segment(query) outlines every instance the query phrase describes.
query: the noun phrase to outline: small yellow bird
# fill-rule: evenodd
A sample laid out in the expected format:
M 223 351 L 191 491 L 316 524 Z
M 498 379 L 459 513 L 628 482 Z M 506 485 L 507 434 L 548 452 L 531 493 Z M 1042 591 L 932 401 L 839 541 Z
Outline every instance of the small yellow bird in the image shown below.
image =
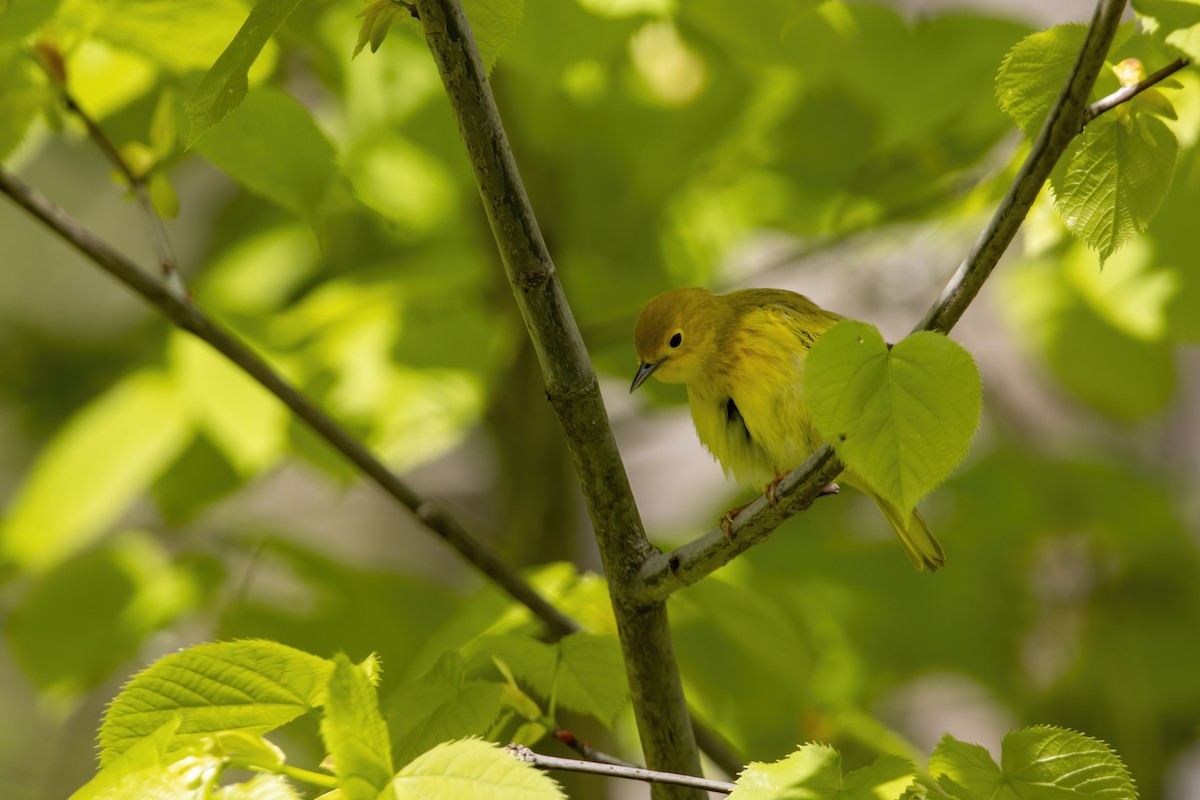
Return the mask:
M 842 318 L 796 293 L 777 289 L 746 289 L 718 296 L 698 287 L 672 290 L 652 299 L 639 316 L 633 334 L 639 364 L 631 392 L 653 375 L 663 382 L 686 384 L 693 421 L 700 441 L 740 484 L 754 488 L 767 484 L 769 496 L 780 476 L 804 462 L 820 445 L 822 441 L 811 420 L 801 386 L 806 354 L 818 337 Z M 879 495 L 866 481 L 847 469 L 841 480 L 869 495 L 883 512 L 917 570 L 935 570 L 946 563 L 941 545 L 915 509 L 906 521 L 897 507 Z

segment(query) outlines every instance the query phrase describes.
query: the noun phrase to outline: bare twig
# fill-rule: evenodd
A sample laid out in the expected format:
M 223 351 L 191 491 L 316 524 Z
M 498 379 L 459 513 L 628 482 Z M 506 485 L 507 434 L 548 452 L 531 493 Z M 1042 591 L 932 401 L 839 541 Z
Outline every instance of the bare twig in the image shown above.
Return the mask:
M 67 109 L 79 118 L 91 138 L 125 180 L 136 197 L 149 231 L 164 282 L 175 297 L 186 302 L 190 296 L 180 270 L 162 218 L 154 204 L 144 175 L 136 173 L 95 119 L 81 107 L 68 88 L 68 75 L 62 58 L 57 49 L 50 45 L 42 43 L 36 46 L 39 62 L 55 86 L 57 86 Z
M 603 763 L 542 755 L 520 745 L 509 745 L 507 749 L 517 758 L 540 769 L 547 770 L 557 770 L 602 775 L 641 781 L 655 784 L 679 786 L 726 794 L 731 793 L 735 787 L 732 783 L 696 777 L 682 774 L 649 770 L 622 764 Z
M 554 728 L 553 733 L 554 738 L 579 754 L 587 761 L 636 769 L 644 768 L 596 749 L 588 742 L 580 739 L 570 730 L 559 728 Z
M 635 605 L 627 597 L 645 560 L 658 554 L 645 535 L 586 348 L 570 310 L 514 160 L 477 47 L 459 0 L 416 0 L 420 19 L 464 142 L 501 259 L 541 366 L 548 398 L 560 422 L 580 480 L 608 581 L 629 681 L 638 729 L 648 766 L 675 773 L 700 774 L 699 757 L 675 659 L 664 602 Z M 654 797 L 699 797 L 698 793 L 654 785 Z
M 194 305 L 181 299 L 46 198 L 1 168 L 0 189 L 109 274 L 141 295 L 179 327 L 200 338 L 230 360 L 291 409 L 301 419 L 387 493 L 416 515 L 423 525 L 459 552 L 463 557 L 541 619 L 556 637 L 579 629 L 579 625 L 544 598 L 502 560 L 490 547 L 469 534 L 463 526 L 432 502 L 422 497 L 392 472 L 363 445 L 295 388 L 236 336 L 210 319 Z
M 1067 83 L 1057 98 L 1014 181 L 984 231 L 943 292 L 914 330 L 930 330 L 948 333 L 963 314 L 1010 244 L 1058 159 L 1084 125 L 1087 101 L 1108 51 L 1125 5 L 1125 0 L 1099 0 L 1085 40 Z M 781 522 L 809 506 L 843 469 L 828 445 L 823 445 L 801 466 L 791 472 L 778 487 L 779 507 L 773 507 L 761 496 L 735 518 L 728 538 L 717 528 L 671 552 L 649 559 L 644 565 L 634 597 L 638 603 L 659 603 L 673 591 L 702 579 L 756 543 L 766 539 Z
M 1084 125 L 1104 113 L 1128 101 L 1182 69 L 1191 63 L 1186 59 L 1179 58 L 1143 79 L 1120 89 L 1093 103 L 1085 109 L 1083 121 Z

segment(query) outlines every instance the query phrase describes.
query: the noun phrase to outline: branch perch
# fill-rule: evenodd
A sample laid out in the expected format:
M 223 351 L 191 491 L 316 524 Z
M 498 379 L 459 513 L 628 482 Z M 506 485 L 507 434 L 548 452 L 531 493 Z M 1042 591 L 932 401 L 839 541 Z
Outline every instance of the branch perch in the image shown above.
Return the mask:
M 548 399 L 558 417 L 578 473 L 606 573 L 634 704 L 635 715 L 646 760 L 652 768 L 678 773 L 700 775 L 699 757 L 675 661 L 665 603 L 633 604 L 627 595 L 645 561 L 659 554 L 646 538 L 587 352 L 559 282 L 516 165 L 472 34 L 459 0 L 417 0 L 416 5 L 428 46 L 436 63 L 475 174 L 477 185 L 509 281 L 542 369 Z M 654 785 L 654 797 L 701 797 L 695 790 Z
M 1099 0 L 1085 40 L 1067 83 L 1057 98 L 1014 181 L 982 234 L 944 290 L 913 331 L 926 330 L 948 333 L 958 321 L 1006 251 L 1053 168 L 1069 144 L 1090 119 L 1132 97 L 1183 66 L 1173 64 L 1134 86 L 1146 85 L 1132 92 L 1134 85 L 1098 102 L 1094 114 L 1087 101 L 1111 44 L 1125 6 L 1125 0 Z M 802 465 L 786 476 L 776 492 L 781 504 L 773 509 L 761 496 L 734 519 L 728 539 L 717 528 L 667 554 L 656 555 L 645 563 L 635 595 L 636 602 L 648 604 L 661 602 L 674 591 L 700 580 L 755 544 L 762 541 L 787 518 L 809 507 L 826 485 L 834 481 L 843 468 L 828 445 L 823 445 Z
M 278 398 L 319 435 L 385 491 L 414 514 L 422 524 L 459 552 L 463 557 L 541 619 L 557 638 L 581 627 L 543 597 L 504 562 L 490 547 L 477 539 L 438 506 L 421 496 L 388 469 L 361 443 L 302 394 L 237 337 L 112 248 L 61 209 L 8 172 L 0 168 L 0 190 L 105 271 L 146 299 L 179 327 L 209 344 Z

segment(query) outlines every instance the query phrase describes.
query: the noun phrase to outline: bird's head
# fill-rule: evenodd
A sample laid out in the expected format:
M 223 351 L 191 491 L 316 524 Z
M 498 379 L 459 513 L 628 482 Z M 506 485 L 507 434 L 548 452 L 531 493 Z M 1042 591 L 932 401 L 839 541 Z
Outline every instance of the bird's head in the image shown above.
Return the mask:
M 702 374 L 708 361 L 715 353 L 720 305 L 717 298 L 702 288 L 682 288 L 670 291 L 653 298 L 641 312 L 634 329 L 634 340 L 639 366 L 630 391 L 635 390 L 652 375 L 666 383 L 691 383 Z

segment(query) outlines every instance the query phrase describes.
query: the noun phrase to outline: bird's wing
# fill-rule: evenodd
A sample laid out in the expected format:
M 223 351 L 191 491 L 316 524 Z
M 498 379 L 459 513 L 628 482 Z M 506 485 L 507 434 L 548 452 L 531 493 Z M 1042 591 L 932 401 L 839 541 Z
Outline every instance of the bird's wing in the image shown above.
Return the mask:
M 835 313 L 823 309 L 804 296 L 790 292 L 781 292 L 771 298 L 770 302 L 764 305 L 764 310 L 773 316 L 777 317 L 782 324 L 792 331 L 805 349 L 810 348 L 818 337 L 836 324 L 842 317 Z

